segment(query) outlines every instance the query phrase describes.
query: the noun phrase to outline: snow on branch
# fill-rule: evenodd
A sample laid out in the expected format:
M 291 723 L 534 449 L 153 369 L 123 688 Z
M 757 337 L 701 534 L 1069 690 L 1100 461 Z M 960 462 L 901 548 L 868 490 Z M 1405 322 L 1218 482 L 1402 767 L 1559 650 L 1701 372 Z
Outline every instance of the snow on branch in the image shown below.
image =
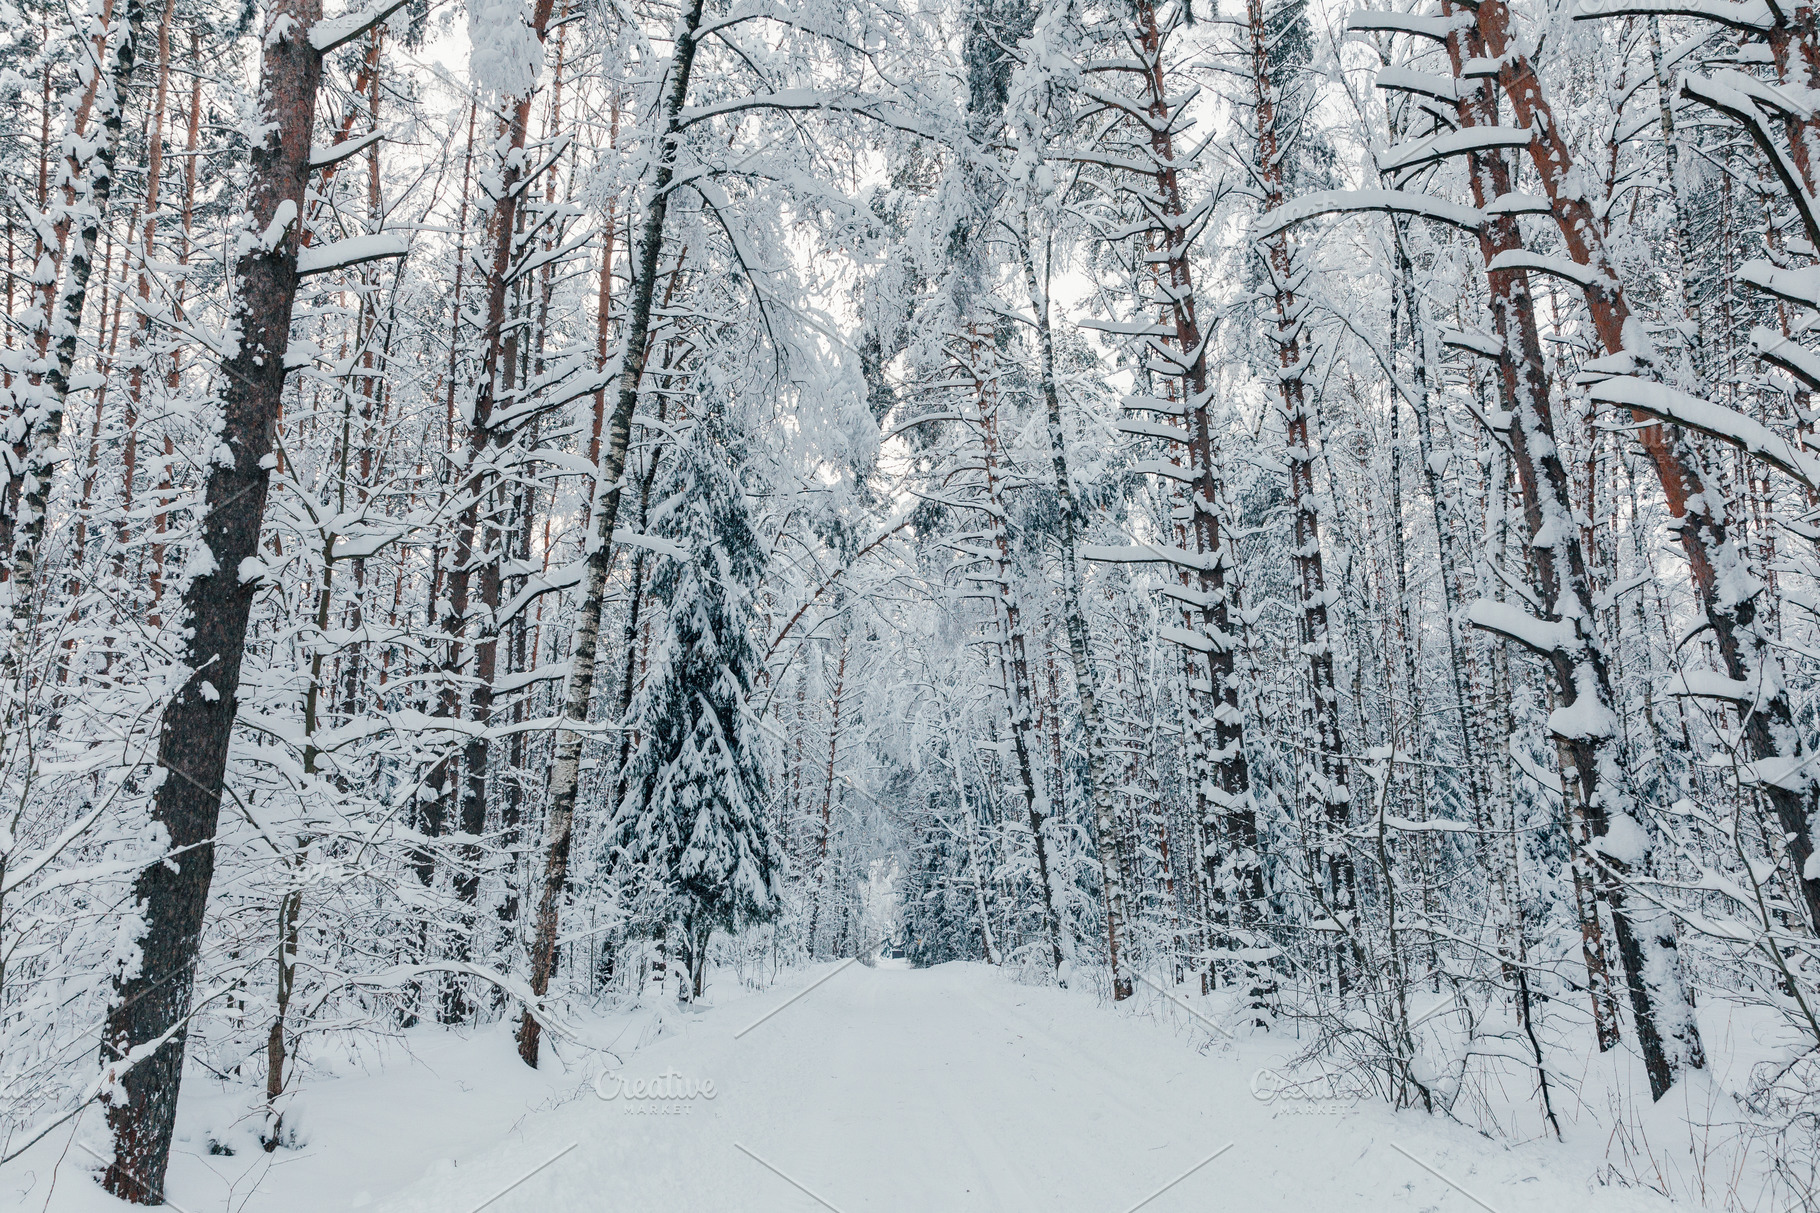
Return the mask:
M 1588 395 L 1595 401 L 1628 407 L 1634 411 L 1692 429 L 1725 442 L 1759 458 L 1811 488 L 1820 487 L 1820 460 L 1802 451 L 1760 423 L 1731 408 L 1704 400 L 1666 385 L 1621 375 L 1590 386 Z
M 1768 5 L 1761 0 L 1614 0 L 1608 3 L 1596 0 L 1584 0 L 1573 19 L 1581 21 L 1635 15 L 1684 16 L 1707 20 L 1737 30 L 1762 33 L 1773 29 L 1778 24 Z
M 1197 478 L 1197 473 L 1190 467 L 1165 460 L 1144 460 L 1134 462 L 1133 470 L 1141 474 L 1154 475 L 1186 484 L 1193 484 Z
M 1756 326 L 1751 329 L 1750 342 L 1753 350 L 1761 359 L 1781 368 L 1813 389 L 1820 389 L 1820 357 L 1779 333 L 1761 326 Z
M 1445 42 L 1450 32 L 1467 28 L 1473 24 L 1472 12 L 1463 10 L 1450 16 L 1427 16 L 1404 12 L 1356 10 L 1348 15 L 1347 30 L 1354 32 L 1387 32 L 1427 38 L 1439 42 Z
M 1533 139 L 1532 134 L 1524 128 L 1495 127 L 1472 127 L 1397 144 L 1379 156 L 1379 167 L 1386 172 L 1405 170 L 1439 160 L 1472 153 L 1507 148 L 1527 148 Z
M 1152 336 L 1175 337 L 1177 329 L 1172 325 L 1165 325 L 1149 321 L 1122 321 L 1098 319 L 1089 317 L 1075 321 L 1078 327 L 1111 335 L 1126 336 Z
M 623 528 L 616 528 L 613 535 L 613 543 L 617 546 L 639 547 L 681 561 L 691 560 L 691 555 L 687 549 L 674 542 L 655 535 L 630 531 Z
M 1504 250 L 1494 256 L 1487 268 L 1493 272 L 1518 269 L 1549 274 L 1574 283 L 1584 289 L 1596 288 L 1603 283 L 1603 275 L 1597 270 L 1564 257 L 1538 253 L 1524 248 Z
M 1759 106 L 1782 114 L 1805 110 L 1805 106 L 1768 85 L 1736 71 L 1721 71 L 1708 79 L 1684 73 L 1680 78 L 1681 96 L 1698 101 L 1741 124 L 1769 161 L 1780 183 L 1800 214 L 1810 242 L 1820 247 L 1820 204 L 1807 190 L 1800 172 L 1773 134 Z
M 579 1030 L 556 1016 L 547 999 L 535 995 L 525 983 L 490 967 L 460 960 L 443 960 L 432 963 L 400 964 L 372 974 L 344 974 L 333 977 L 317 994 L 314 1004 L 304 1018 L 309 1019 L 336 991 L 351 987 L 378 990 L 402 990 L 427 975 L 445 973 L 462 974 L 484 981 L 518 1002 L 546 1031 L 585 1048 L 592 1048 Z
M 682 130 L 711 118 L 754 110 L 815 111 L 848 113 L 877 120 L 885 125 L 914 134 L 933 137 L 940 133 L 908 112 L 902 111 L 888 99 L 849 92 L 830 92 L 813 89 L 788 89 L 697 106 L 686 106 L 679 115 L 677 127 Z
M 1191 441 L 1191 435 L 1182 428 L 1161 423 L 1137 419 L 1122 419 L 1114 422 L 1114 428 L 1121 433 L 1159 438 L 1167 441 L 1185 443 Z
M 578 560 L 564 564 L 542 575 L 528 578 L 523 588 L 501 608 L 498 614 L 498 623 L 501 625 L 515 617 L 534 601 L 546 594 L 571 588 L 582 583 L 586 570 L 586 560 Z
M 1738 269 L 1737 276 L 1739 280 L 1777 297 L 1808 307 L 1820 308 L 1820 267 L 1796 269 L 1782 269 L 1761 258 L 1744 262 Z
M 1103 563 L 1169 563 L 1197 571 L 1212 571 L 1217 565 L 1219 554 L 1200 555 L 1178 548 L 1152 544 L 1126 546 L 1083 545 L 1080 554 L 1084 560 Z
M 1439 330 L 1439 338 L 1442 344 L 1495 361 L 1503 355 L 1505 346 L 1502 340 L 1493 335 L 1444 327 Z
M 1514 641 L 1539 654 L 1546 655 L 1569 648 L 1575 639 L 1571 625 L 1564 622 L 1539 619 L 1516 604 L 1480 598 L 1468 606 L 1467 617 L 1471 625 Z
M 1741 704 L 1749 704 L 1756 701 L 1761 689 L 1749 681 L 1733 679 L 1716 671 L 1704 670 L 1691 670 L 1675 674 L 1665 681 L 1664 691 L 1668 696 L 1712 699 Z
M 1546 197 L 1516 191 L 1512 191 L 1501 196 L 1485 206 L 1482 211 L 1486 216 L 1531 214 L 1536 215 L 1552 215 L 1552 205 Z
M 1450 103 L 1458 103 L 1478 95 L 1483 86 L 1477 81 L 1466 81 L 1447 74 L 1423 72 L 1401 66 L 1389 66 L 1379 71 L 1375 87 L 1389 91 L 1407 92 Z
M 1413 192 L 1377 189 L 1360 190 L 1320 191 L 1304 195 L 1266 214 L 1255 234 L 1257 238 L 1266 238 L 1292 225 L 1326 214 L 1374 211 L 1423 217 L 1474 232 L 1484 223 L 1484 214 L 1475 208 Z
M 333 165 L 362 151 L 383 139 L 383 131 L 373 130 L 359 137 L 342 141 L 326 147 L 317 146 L 311 148 L 310 165 L 312 169 L 319 169 Z
M 363 35 L 404 6 L 405 0 L 375 0 L 375 2 L 349 13 L 319 21 L 312 28 L 309 35 L 310 44 L 318 53 L 325 55 Z
M 1224 647 L 1214 640 L 1188 629 L 1171 626 L 1158 627 L 1159 638 L 1202 653 L 1211 653 L 1220 650 Z
M 350 267 L 372 261 L 403 256 L 408 252 L 408 243 L 403 235 L 395 233 L 378 233 L 336 241 L 325 246 L 305 248 L 297 256 L 297 273 L 300 278 Z
M 1526 751 L 1523 747 L 1515 743 L 1514 738 L 1508 752 L 1521 772 L 1541 787 L 1558 795 L 1565 795 L 1564 784 L 1558 772 L 1550 772 L 1539 765 Z

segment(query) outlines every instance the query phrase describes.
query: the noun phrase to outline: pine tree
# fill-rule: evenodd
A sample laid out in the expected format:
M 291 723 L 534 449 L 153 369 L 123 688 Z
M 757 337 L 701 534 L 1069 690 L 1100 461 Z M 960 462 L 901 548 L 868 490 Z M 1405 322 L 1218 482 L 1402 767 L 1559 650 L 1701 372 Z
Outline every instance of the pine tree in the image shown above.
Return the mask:
M 744 463 L 744 443 L 718 404 L 710 404 L 679 452 L 660 527 L 668 554 L 652 581 L 651 595 L 657 614 L 651 663 L 625 723 L 637 739 L 625 770 L 625 793 L 615 820 L 616 858 L 648 875 L 647 915 L 659 929 L 675 925 L 683 941 L 691 997 L 701 994 L 707 941 L 715 929 L 731 929 L 773 918 L 780 906 L 783 857 L 763 808 L 767 796 L 755 716 L 746 707 L 762 662 L 752 639 L 752 597 L 765 565 L 736 469 Z

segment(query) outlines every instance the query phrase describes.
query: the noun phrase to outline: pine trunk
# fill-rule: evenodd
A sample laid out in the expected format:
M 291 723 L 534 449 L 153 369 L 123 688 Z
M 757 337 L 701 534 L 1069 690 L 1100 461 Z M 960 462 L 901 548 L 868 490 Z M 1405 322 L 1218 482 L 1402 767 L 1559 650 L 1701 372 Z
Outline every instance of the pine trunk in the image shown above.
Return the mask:
M 213 852 L 250 609 L 259 584 L 240 578 L 241 563 L 256 555 L 270 476 L 265 458 L 273 447 L 285 377 L 284 362 L 297 286 L 298 231 L 310 169 L 311 137 L 323 59 L 308 37 L 321 15 L 320 0 L 275 0 L 268 12 L 260 81 L 268 134 L 251 152 L 250 206 L 246 224 L 252 246 L 237 262 L 233 306 L 240 333 L 238 348 L 223 367 L 220 441 L 233 459 L 209 466 L 199 538 L 207 550 L 206 567 L 184 591 L 183 608 L 189 627 L 179 658 L 192 673 L 162 714 L 152 818 L 166 836 L 168 860 L 141 868 L 133 889 L 143 917 L 138 968 L 116 980 L 100 1057 L 113 1078 L 105 1107 L 115 1152 L 101 1183 L 112 1195 L 136 1203 L 162 1203 L 204 914 L 213 871 Z

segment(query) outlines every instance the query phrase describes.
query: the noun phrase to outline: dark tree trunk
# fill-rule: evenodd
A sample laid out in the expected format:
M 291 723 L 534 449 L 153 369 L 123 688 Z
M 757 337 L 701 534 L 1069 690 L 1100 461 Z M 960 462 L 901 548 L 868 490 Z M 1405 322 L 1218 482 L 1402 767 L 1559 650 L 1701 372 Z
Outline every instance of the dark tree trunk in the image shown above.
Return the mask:
M 264 464 L 273 446 L 284 383 L 284 361 L 297 285 L 297 250 L 322 58 L 307 34 L 321 16 L 321 0 L 275 0 L 268 9 L 260 88 L 269 124 L 266 140 L 252 149 L 249 229 L 254 247 L 237 261 L 234 309 L 242 343 L 223 369 L 221 441 L 233 461 L 210 465 L 200 537 L 212 560 L 185 590 L 183 608 L 192 627 L 181 658 L 192 673 L 162 715 L 153 820 L 167 832 L 168 859 L 142 868 L 133 889 L 144 920 L 137 970 L 117 979 L 103 1035 L 102 1063 L 120 1076 L 105 1106 L 116 1153 L 101 1182 L 110 1193 L 135 1203 L 162 1204 L 200 939 L 213 868 L 213 849 L 249 615 L 258 584 L 239 578 L 241 562 L 256 555 L 271 471 Z

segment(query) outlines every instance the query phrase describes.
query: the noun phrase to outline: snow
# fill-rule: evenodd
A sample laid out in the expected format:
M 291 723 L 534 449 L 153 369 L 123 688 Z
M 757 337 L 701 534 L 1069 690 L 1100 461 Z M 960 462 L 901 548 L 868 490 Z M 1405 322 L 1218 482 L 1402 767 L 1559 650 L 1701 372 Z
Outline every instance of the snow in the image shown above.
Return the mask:
M 1160 638 L 1203 653 L 1214 652 L 1222 647 L 1219 643 L 1212 639 L 1187 629 L 1171 626 L 1162 626 L 1157 629 L 1157 633 Z
M 1681 15 L 1710 20 L 1731 28 L 1765 33 L 1777 23 L 1768 5 L 1759 0 L 1636 0 L 1583 0 L 1574 16 L 1578 20 L 1587 20 L 1636 14 Z
M 1415 215 L 1474 231 L 1484 222 L 1483 213 L 1471 207 L 1418 193 L 1383 189 L 1321 191 L 1305 194 L 1272 211 L 1262 219 L 1254 234 L 1258 238 L 1266 237 L 1291 225 L 1323 214 L 1374 211 Z M 1382 167 L 1387 169 L 1395 166 L 1385 161 Z
M 1500 357 L 1504 350 L 1503 340 L 1489 334 L 1444 327 L 1439 330 L 1439 339 L 1445 345 L 1474 353 L 1494 361 Z
M 259 1124 L 237 1096 L 215 1092 L 200 1072 L 186 1083 L 169 1189 L 173 1208 L 288 1213 L 357 1209 L 383 1213 L 467 1213 L 497 1194 L 489 1212 L 688 1209 L 793 1213 L 822 1207 L 912 1213 L 1119 1213 L 1147 1199 L 1146 1213 L 1198 1210 L 1411 1209 L 1613 1213 L 1671 1208 L 1653 1193 L 1593 1184 L 1610 1127 L 1568 1118 L 1566 1144 L 1498 1145 L 1447 1119 L 1338 1095 L 1346 1077 L 1300 1074 L 1290 1059 L 1302 1046 L 1290 1032 L 1229 1038 L 1218 1026 L 1216 1001 L 1140 983 L 1138 997 L 1115 1009 L 1091 992 L 1020 985 L 1005 971 L 970 962 L 916 970 L 845 964 L 786 974 L 772 989 L 744 996 L 724 974 L 725 1000 L 698 1011 L 640 1009 L 595 1017 L 589 1035 L 614 1051 L 591 1060 L 573 1048 L 535 1073 L 516 1061 L 507 1023 L 466 1034 L 415 1028 L 382 1053 L 327 1059 L 336 1075 L 306 1081 L 286 1113 L 300 1144 L 266 1155 L 252 1138 Z M 123 1209 L 87 1180 L 95 1162 L 72 1142 L 99 1141 L 92 1112 L 75 1132 L 58 1131 L 0 1176 L 0 1205 L 61 1213 Z M 683 1092 L 677 1099 L 626 1099 L 627 1090 Z
M 1391 11 L 1373 11 L 1357 10 L 1348 15 L 1347 26 L 1350 31 L 1361 32 L 1373 31 L 1402 33 L 1444 42 L 1450 32 L 1469 27 L 1473 22 L 1469 11 L 1456 12 L 1451 17 L 1422 15 Z
M 1514 603 L 1480 599 L 1468 605 L 1467 618 L 1474 626 L 1512 639 L 1539 653 L 1547 653 L 1572 647 L 1575 638 L 1571 627 L 1564 623 L 1539 619 Z
M 1451 102 L 1459 102 L 1478 95 L 1482 87 L 1476 82 L 1462 81 L 1450 75 L 1417 71 L 1400 65 L 1392 65 L 1379 70 L 1375 86 L 1386 90 L 1411 92 Z
M 1490 271 L 1514 270 L 1519 269 L 1550 274 L 1570 281 L 1584 288 L 1596 286 L 1601 280 L 1600 272 L 1565 257 L 1539 253 L 1526 249 L 1518 248 L 1503 251 L 1494 256 L 1488 266 Z
M 1155 437 L 1174 442 L 1188 442 L 1192 437 L 1188 431 L 1179 427 L 1138 419 L 1120 419 L 1113 424 L 1119 432 L 1137 435 Z
M 688 550 L 674 542 L 660 536 L 636 532 L 623 528 L 616 528 L 613 535 L 614 545 L 639 547 L 678 560 L 687 560 L 691 557 Z
M 1527 129 L 1498 127 L 1470 127 L 1460 130 L 1398 144 L 1380 155 L 1379 166 L 1386 171 L 1405 169 L 1437 160 L 1479 151 L 1487 151 L 1505 148 L 1527 148 L 1534 137 Z
M 1520 770 L 1528 777 L 1542 787 L 1558 796 L 1565 795 L 1565 786 L 1558 772 L 1545 769 L 1530 756 L 1514 739 L 1508 748 L 1508 752 Z
M 542 43 L 529 24 L 530 12 L 523 0 L 469 0 L 467 7 L 470 50 L 470 75 L 481 94 L 493 101 L 527 96 L 535 84 L 542 65 Z
M 1546 197 L 1514 191 L 1499 197 L 1482 208 L 1485 215 L 1499 215 L 1503 214 L 1518 215 L 1526 214 L 1547 215 L 1552 214 L 1552 206 Z
M 310 43 L 319 53 L 326 54 L 357 38 L 404 6 L 406 0 L 375 0 L 375 2 L 342 15 L 317 22 L 310 32 Z
M 1689 670 L 1677 674 L 1667 680 L 1666 693 L 1672 696 L 1716 699 L 1741 703 L 1751 703 L 1758 697 L 1759 688 L 1749 681 L 1735 680 L 1717 671 L 1705 670 Z
M 1575 702 L 1555 708 L 1548 714 L 1548 729 L 1557 736 L 1570 739 L 1593 739 L 1610 737 L 1614 733 L 1616 721 L 1611 710 L 1599 702 L 1595 696 L 1583 693 Z
M 1508 55 L 1497 57 L 1473 57 L 1465 59 L 1461 67 L 1461 76 L 1466 79 L 1494 79 L 1509 65 Z
M 1811 386 L 1820 387 L 1820 357 L 1810 352 L 1792 340 L 1772 330 L 1759 326 L 1752 328 L 1749 339 L 1753 350 L 1763 359 L 1787 370 Z
M 1737 273 L 1739 279 L 1766 292 L 1805 306 L 1820 306 L 1820 268 L 1781 269 L 1764 260 L 1752 259 L 1739 266 Z
M 325 167 L 357 154 L 383 139 L 383 131 L 375 130 L 327 147 L 313 146 L 311 151 L 310 164 L 312 169 Z
M 1742 764 L 1743 772 L 1750 781 L 1798 792 L 1804 791 L 1811 783 L 1814 778 L 1810 763 L 1802 758 L 1791 756 L 1776 756 Z
M 1596 841 L 1597 849 L 1619 862 L 1634 868 L 1643 863 L 1649 852 L 1648 836 L 1633 816 L 1618 812 L 1611 817 L 1607 834 Z
M 1695 397 L 1678 389 L 1632 377 L 1612 377 L 1592 386 L 1587 393 L 1592 400 L 1625 406 L 1699 431 L 1732 444 L 1811 486 L 1820 485 L 1820 461 L 1783 439 L 1758 422 L 1734 409 Z
M 1190 553 L 1184 549 L 1154 544 L 1126 546 L 1082 545 L 1079 556 L 1085 561 L 1112 563 L 1169 563 L 1200 571 L 1210 571 L 1216 566 L 1218 558 Z
M 1133 462 L 1133 472 L 1157 476 L 1183 483 L 1192 483 L 1198 478 L 1192 467 L 1166 460 L 1138 460 Z
M 297 260 L 297 273 L 301 277 L 337 270 L 375 260 L 404 256 L 408 250 L 408 242 L 402 234 L 385 232 L 348 238 L 325 245 L 306 248 L 299 253 Z
M 848 91 L 831 91 L 807 88 L 777 90 L 756 95 L 741 96 L 710 104 L 685 106 L 679 114 L 679 127 L 685 128 L 713 117 L 761 108 L 777 110 L 819 110 L 827 112 L 849 112 L 884 118 L 905 129 L 927 133 L 922 124 L 912 118 L 893 113 L 886 99 Z
M 292 199 L 283 199 L 275 207 L 273 217 L 258 242 L 261 249 L 269 253 L 276 248 L 297 216 L 297 205 Z

